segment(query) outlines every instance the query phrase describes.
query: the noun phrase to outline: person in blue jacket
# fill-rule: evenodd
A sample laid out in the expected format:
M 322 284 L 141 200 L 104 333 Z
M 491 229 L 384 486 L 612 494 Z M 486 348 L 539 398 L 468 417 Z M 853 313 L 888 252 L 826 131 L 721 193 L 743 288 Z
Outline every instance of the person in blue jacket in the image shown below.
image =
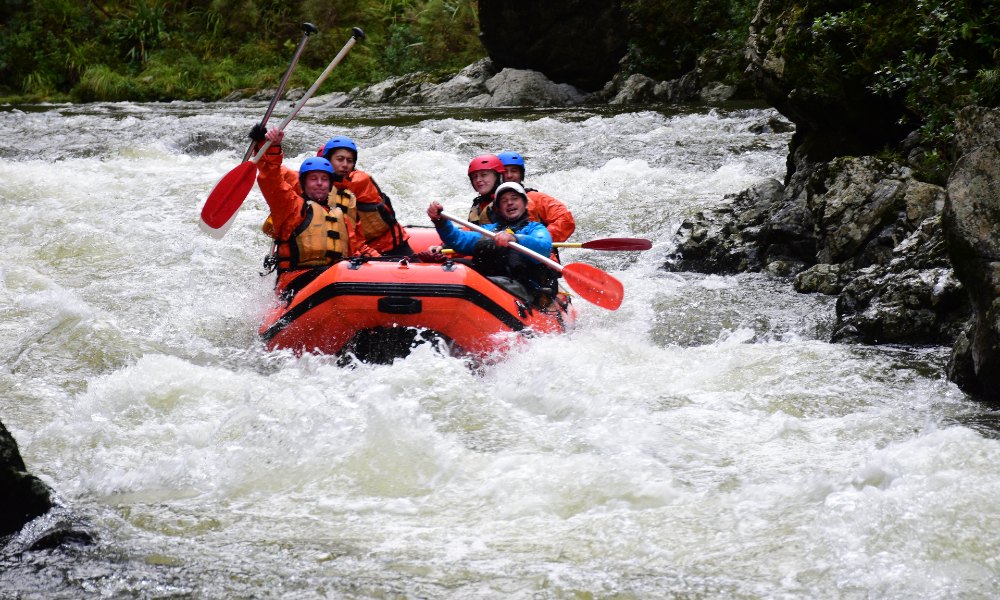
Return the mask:
M 498 233 L 494 238 L 472 231 L 462 230 L 440 216 L 444 206 L 435 201 L 429 205 L 427 213 L 434 224 L 444 246 L 453 249 L 456 253 L 472 257 L 472 266 L 479 272 L 527 301 L 545 304 L 556 294 L 556 272 L 530 257 L 509 247 L 510 242 L 515 242 L 544 256 L 549 256 L 552 251 L 552 237 L 543 224 L 530 220 L 527 210 L 528 198 L 523 187 L 519 183 L 509 182 L 500 185 L 495 192 L 494 216 L 495 222 L 482 227 Z M 508 285 L 514 282 L 521 287 Z

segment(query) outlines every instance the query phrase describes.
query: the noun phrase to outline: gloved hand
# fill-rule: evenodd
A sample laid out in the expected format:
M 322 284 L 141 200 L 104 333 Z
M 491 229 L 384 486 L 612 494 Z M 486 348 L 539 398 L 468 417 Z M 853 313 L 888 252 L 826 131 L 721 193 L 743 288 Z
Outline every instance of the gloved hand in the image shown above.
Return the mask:
M 248 138 L 259 144 L 264 141 L 267 132 L 265 127 L 258 123 L 252 127 L 248 134 Z

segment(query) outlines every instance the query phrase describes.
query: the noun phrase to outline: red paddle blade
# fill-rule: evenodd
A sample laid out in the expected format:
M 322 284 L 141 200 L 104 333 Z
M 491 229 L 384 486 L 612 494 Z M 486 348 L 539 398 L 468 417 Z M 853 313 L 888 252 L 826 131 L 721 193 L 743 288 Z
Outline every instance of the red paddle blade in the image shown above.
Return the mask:
M 571 263 L 562 266 L 562 275 L 569 286 L 584 299 L 598 306 L 611 310 L 615 310 L 619 308 L 622 302 L 624 293 L 623 284 L 607 273 L 593 266 L 582 263 Z
M 594 240 L 582 243 L 581 247 L 587 249 L 621 251 L 639 251 L 651 249 L 652 245 L 651 240 L 640 238 L 607 238 L 603 239 Z
M 209 195 L 201 212 L 201 221 L 211 229 L 221 229 L 239 209 L 253 186 L 257 172 L 257 164 L 248 161 L 240 164 L 224 176 L 213 189 Z

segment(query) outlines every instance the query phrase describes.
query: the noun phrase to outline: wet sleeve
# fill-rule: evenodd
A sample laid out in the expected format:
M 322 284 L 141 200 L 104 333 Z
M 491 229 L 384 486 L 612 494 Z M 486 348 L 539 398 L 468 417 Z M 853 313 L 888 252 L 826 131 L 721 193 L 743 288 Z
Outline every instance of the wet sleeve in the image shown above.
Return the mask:
M 532 219 L 544 224 L 548 230 L 553 242 L 565 242 L 575 230 L 575 220 L 567 206 L 556 198 L 540 192 L 534 191 L 528 193 L 530 202 L 529 207 L 529 213 Z
M 360 171 L 356 171 L 350 175 L 348 189 L 354 193 L 359 203 L 376 204 L 382 202 L 382 198 L 377 187 L 369 175 Z
M 552 238 L 547 228 L 538 223 L 533 223 L 531 227 L 526 227 L 516 234 L 517 243 L 546 257 L 550 256 L 552 249 Z
M 361 223 L 347 215 L 344 218 L 348 233 L 351 252 L 353 256 L 371 257 L 370 258 L 381 256 L 379 252 L 367 244 L 361 228 Z
M 483 236 L 476 232 L 461 230 L 456 227 L 451 221 L 442 220 L 434 225 L 435 226 L 444 247 L 455 250 L 458 254 L 471 255 L 476 242 L 480 240 Z
M 283 176 L 282 171 L 282 153 L 280 148 L 271 148 L 259 162 L 257 181 L 262 194 L 270 209 L 273 226 L 273 234 L 276 239 L 285 240 L 289 238 L 292 232 L 301 222 L 302 199 L 291 187 Z

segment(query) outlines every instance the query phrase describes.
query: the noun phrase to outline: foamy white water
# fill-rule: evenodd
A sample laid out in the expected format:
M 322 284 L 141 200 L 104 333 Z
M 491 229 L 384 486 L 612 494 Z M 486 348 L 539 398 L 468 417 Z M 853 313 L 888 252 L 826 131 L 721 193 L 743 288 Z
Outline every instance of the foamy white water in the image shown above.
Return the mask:
M 348 134 L 361 145 L 360 167 L 374 174 L 405 222 L 423 224 L 430 199 L 460 213 L 473 196 L 465 174 L 470 157 L 488 151 L 518 149 L 528 160 L 528 183 L 567 202 L 578 220 L 577 241 L 614 236 L 649 237 L 655 248 L 642 254 L 565 250 L 564 260 L 594 263 L 622 280 L 627 294 L 621 310 L 611 313 L 578 301 L 581 320 L 569 335 L 534 339 L 507 360 L 480 369 L 424 349 L 392 365 L 340 368 L 332 357 L 265 353 L 254 336 L 272 281 L 257 274 L 269 244 L 258 229 L 267 207 L 254 189 L 226 238 L 215 240 L 198 231 L 198 213 L 210 189 L 242 157 L 244 134 L 264 110 L 260 105 L 124 104 L 2 110 L 0 124 L 15 143 L 0 151 L 0 209 L 5 252 L 0 262 L 0 418 L 16 437 L 26 462 L 99 537 L 95 546 L 18 554 L 15 539 L 0 559 L 0 596 L 22 598 L 385 598 L 991 598 L 1000 587 L 1000 456 L 996 416 L 968 399 L 943 377 L 948 348 L 910 349 L 829 344 L 834 299 L 796 294 L 787 282 L 758 275 L 726 277 L 660 271 L 680 219 L 766 177 L 782 178 L 788 134 L 753 134 L 752 127 L 775 114 L 757 109 L 621 113 L 574 110 L 472 112 L 455 109 L 307 110 L 287 128 L 289 161 L 301 161 L 333 134 Z

